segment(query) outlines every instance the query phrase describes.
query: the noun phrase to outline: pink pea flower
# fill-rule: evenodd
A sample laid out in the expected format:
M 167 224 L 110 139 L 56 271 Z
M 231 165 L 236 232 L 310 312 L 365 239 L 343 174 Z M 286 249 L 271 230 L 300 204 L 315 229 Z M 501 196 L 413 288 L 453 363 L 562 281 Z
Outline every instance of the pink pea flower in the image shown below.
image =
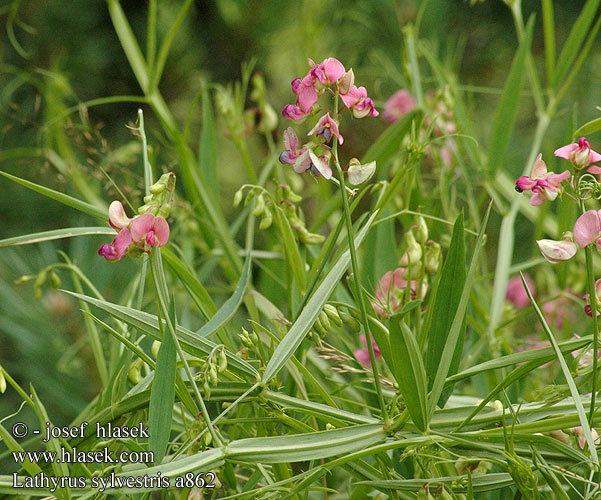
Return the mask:
M 584 248 L 591 243 L 595 242 L 598 249 L 601 251 L 601 211 L 590 210 L 581 215 L 576 221 L 573 232 L 574 236 L 574 241 L 582 248 Z
M 404 276 L 406 275 L 407 269 L 403 267 L 399 267 L 394 271 L 389 271 L 384 274 L 380 281 L 375 291 L 376 299 L 371 301 L 372 306 L 379 317 L 387 317 L 390 311 L 393 313 L 400 309 L 403 296 L 407 287 L 408 283 Z M 409 295 L 412 301 L 417 299 L 419 284 L 416 280 L 411 280 Z M 426 292 L 426 286 L 422 282 L 421 289 L 421 296 L 424 297 Z
M 287 104 L 282 110 L 282 114 L 284 118 L 293 120 L 297 121 L 302 120 L 307 116 L 299 107 L 291 104 Z
M 298 144 L 298 139 L 294 131 L 290 126 L 284 132 L 284 147 L 287 149 L 279 155 L 279 161 L 283 164 L 289 164 L 294 165 L 295 172 L 299 173 L 303 173 L 310 167 L 311 161 L 308 154 L 307 147 L 305 146 L 297 150 Z
M 601 161 L 601 154 L 591 150 L 590 145 L 585 137 L 581 137 L 577 143 L 573 143 L 557 149 L 554 153 L 555 156 L 563 158 L 569 161 L 574 165 L 575 169 L 579 170 L 588 167 L 591 163 L 595 163 Z M 588 172 L 596 174 L 601 173 L 601 168 L 596 166 L 588 168 Z
M 313 128 L 306 136 L 311 136 L 315 134 L 318 136 L 323 136 L 326 143 L 329 143 L 333 135 L 337 137 L 339 144 L 343 145 L 344 138 L 340 135 L 337 122 L 333 119 L 331 117 L 329 113 L 327 113 L 320 118 L 318 122 Z
M 360 363 L 362 365 L 367 368 L 371 367 L 371 362 L 368 347 L 364 347 L 353 352 L 356 358 Z M 376 342 L 372 338 L 372 344 L 374 349 L 374 353 L 375 359 L 381 359 L 381 352 Z M 367 346 L 367 340 L 365 335 L 361 335 L 360 339 L 363 345 Z
M 132 222 L 130 226 L 131 240 L 146 251 L 149 251 L 158 244 L 161 247 L 167 243 L 170 231 L 168 223 L 164 218 L 154 216 L 153 214 L 147 213 L 136 217 Z
M 314 79 L 319 81 L 323 85 L 330 85 L 336 83 L 346 72 L 344 66 L 335 58 L 326 58 L 317 66 L 312 59 L 308 59 L 308 63 L 312 68 L 309 73 Z
M 576 254 L 578 247 L 569 236 L 559 240 L 560 241 L 547 239 L 537 240 L 536 242 L 543 257 L 549 262 L 553 264 L 569 260 Z
M 516 184 L 516 190 L 520 192 L 532 190 L 533 194 L 530 199 L 530 204 L 533 206 L 541 205 L 545 200 L 554 200 L 562 190 L 561 183 L 571 177 L 571 173 L 567 170 L 560 174 L 556 174 L 547 171 L 547 167 L 545 163 L 542 159 L 542 154 L 539 154 L 532 168 L 530 176 L 522 176 L 517 179 Z
M 121 202 L 117 201 L 113 201 L 109 207 L 109 224 L 115 229 L 122 229 L 130 224 L 131 221 L 125 214 L 124 208 Z
M 132 241 L 131 235 L 128 229 L 124 226 L 110 244 L 104 243 L 98 250 L 98 254 L 110 261 L 120 260 L 127 251 Z
M 507 284 L 506 295 L 506 299 L 513 303 L 513 304 L 517 309 L 527 307 L 530 303 L 526 290 L 524 287 L 520 276 L 518 275 L 509 280 Z M 533 296 L 536 293 L 534 284 L 530 277 L 526 274 L 524 274 L 525 280 Z
M 362 118 L 367 116 L 371 116 L 375 117 L 379 115 L 379 113 L 375 108 L 373 101 L 367 96 L 367 90 L 363 87 L 357 88 L 354 84 L 348 94 L 341 94 L 340 97 L 345 105 L 353 114 L 357 118 Z
M 601 317 L 601 278 L 595 282 L 595 287 L 596 313 L 597 317 Z M 586 294 L 582 297 L 587 303 L 584 308 L 585 313 L 590 317 L 592 317 L 592 308 L 591 303 L 590 294 Z
M 402 90 L 398 91 L 387 100 L 385 104 L 385 110 L 382 114 L 382 118 L 388 121 L 391 125 L 395 123 L 406 114 L 415 108 L 415 102 L 414 100 L 407 90 Z
M 581 426 L 571 428 L 572 433 L 576 436 L 578 440 L 578 444 L 581 449 L 584 449 L 586 445 L 586 438 L 583 430 Z M 600 438 L 597 432 L 594 428 L 591 428 L 591 435 L 593 439 L 594 445 L 598 446 L 600 442 Z

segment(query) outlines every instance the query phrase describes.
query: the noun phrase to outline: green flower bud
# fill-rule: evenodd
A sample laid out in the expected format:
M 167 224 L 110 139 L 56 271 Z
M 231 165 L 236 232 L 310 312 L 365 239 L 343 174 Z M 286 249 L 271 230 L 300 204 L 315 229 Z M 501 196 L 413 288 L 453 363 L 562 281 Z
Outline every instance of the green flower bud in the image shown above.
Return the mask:
M 0 365 L 0 394 L 4 394 L 6 390 L 7 386 L 6 380 L 3 369 Z
M 242 327 L 242 332 L 239 336 L 241 340 L 242 343 L 248 347 L 252 346 L 253 344 L 248 332 L 243 328 Z
M 36 300 L 40 300 L 42 296 L 42 288 L 46 281 L 47 277 L 47 271 L 44 270 L 38 274 L 36 280 L 34 284 L 34 297 Z
M 328 422 L 327 424 L 326 422 L 326 430 L 331 430 L 335 429 L 335 426 Z
M 56 289 L 61 287 L 61 282 L 60 278 L 57 273 L 53 270 L 49 274 L 52 287 Z
M 249 189 L 249 191 L 248 191 L 244 202 L 244 206 L 247 206 L 252 200 L 255 197 L 256 193 L 254 189 Z
M 411 264 L 412 268 L 420 263 L 422 255 L 422 251 L 421 246 L 416 240 L 413 234 L 412 229 L 405 234 L 405 240 L 407 243 L 407 250 L 401 258 L 399 262 L 399 266 L 407 267 Z
M 252 211 L 252 215 L 256 217 L 260 216 L 264 213 L 265 209 L 265 202 L 263 193 L 261 193 L 256 199 L 254 208 Z
M 323 328 L 328 332 L 331 330 L 331 324 L 329 320 L 328 315 L 322 310 L 319 315 L 319 319 Z
M 268 229 L 272 224 L 273 218 L 273 217 L 270 210 L 266 207 L 265 206 L 263 217 L 260 223 L 259 228 L 259 229 L 264 230 Z
M 212 442 L 212 437 L 210 432 L 206 432 L 203 436 L 203 441 L 205 445 L 205 447 L 210 446 Z
M 361 325 L 359 321 L 349 314 L 346 313 L 342 311 L 339 311 L 339 313 L 340 317 L 345 324 L 350 327 L 353 331 L 358 332 L 361 330 Z
M 417 241 L 423 244 L 427 243 L 428 237 L 428 228 L 426 224 L 425 220 L 422 216 L 418 216 L 418 226 L 416 232 Z
M 157 182 L 150 186 L 149 188 L 149 192 L 153 195 L 158 195 L 162 193 L 167 188 L 167 184 L 160 181 L 157 181 Z
M 155 340 L 152 345 L 151 352 L 154 358 L 156 359 L 158 356 L 159 351 L 161 346 L 161 342 L 157 340 Z
M 314 324 L 313 328 L 318 335 L 321 336 L 326 335 L 329 331 L 325 329 L 323 324 L 322 324 L 320 315 L 318 315 L 317 319 Z
M 218 364 L 218 371 L 220 372 L 224 372 L 227 368 L 227 358 L 224 347 L 219 351 Z
M 217 371 L 215 367 L 215 365 L 211 365 L 209 369 L 209 374 L 210 382 L 213 386 L 218 384 L 218 376 Z
M 424 261 L 424 265 L 426 272 L 431 273 L 437 273 L 440 263 L 441 246 L 436 242 L 432 242 L 427 246 Z
M 321 235 L 313 233 L 311 233 L 305 228 L 305 232 L 300 232 L 299 231 L 301 243 L 302 242 L 306 244 L 316 244 L 314 245 L 321 244 L 325 239 L 325 237 Z
M 243 190 L 242 188 L 237 191 L 236 192 L 233 199 L 233 205 L 234 207 L 238 207 L 242 201 L 243 197 Z
M 343 323 L 338 313 L 338 310 L 334 306 L 330 304 L 326 304 L 322 310 L 326 313 L 328 317 L 336 326 L 341 327 Z
M 130 381 L 134 384 L 138 384 L 142 380 L 141 369 L 143 362 L 139 357 L 133 361 L 131 363 L 128 369 L 128 377 Z
M 204 396 L 207 400 L 208 399 L 210 398 L 211 390 L 208 380 L 205 379 L 203 385 Z
M 14 284 L 17 285 L 26 283 L 36 278 L 36 275 L 23 275 L 18 279 L 14 281 Z

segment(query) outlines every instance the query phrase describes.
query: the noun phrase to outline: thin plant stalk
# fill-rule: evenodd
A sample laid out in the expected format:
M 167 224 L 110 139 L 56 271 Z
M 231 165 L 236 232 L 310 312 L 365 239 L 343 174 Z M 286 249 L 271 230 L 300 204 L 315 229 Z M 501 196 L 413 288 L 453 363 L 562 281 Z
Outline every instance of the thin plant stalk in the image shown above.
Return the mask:
M 360 282 L 360 275 L 354 242 L 355 237 L 351 217 L 344 178 L 337 153 L 338 143 L 336 137 L 333 137 L 332 155 L 339 180 L 340 192 L 341 194 L 348 240 L 352 271 L 356 297 L 359 302 L 361 317 L 365 332 L 378 400 L 386 428 L 389 420 L 380 380 L 375 355 L 369 324 L 363 291 Z M 338 116 L 338 109 L 339 103 L 337 90 L 335 98 L 334 116 Z

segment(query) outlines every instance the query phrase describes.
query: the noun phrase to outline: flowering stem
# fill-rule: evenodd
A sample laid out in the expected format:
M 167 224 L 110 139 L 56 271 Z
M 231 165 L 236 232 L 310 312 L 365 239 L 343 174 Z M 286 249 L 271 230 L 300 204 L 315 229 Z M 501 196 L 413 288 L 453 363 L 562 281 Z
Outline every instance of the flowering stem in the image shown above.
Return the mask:
M 593 418 L 595 410 L 595 402 L 597 390 L 597 377 L 598 362 L 597 355 L 599 339 L 599 328 L 597 314 L 597 301 L 593 265 L 593 256 L 591 246 L 587 244 L 585 251 L 587 278 L 587 285 L 589 296 L 589 301 L 591 308 L 591 312 L 593 323 L 593 342 L 592 381 L 591 398 L 589 418 L 589 425 L 593 426 Z M 584 202 L 581 200 L 580 204 L 581 212 L 585 212 Z
M 370 360 L 374 378 L 377 395 L 384 422 L 384 426 L 388 428 L 388 423 L 389 419 L 385 403 L 377 366 L 371 333 L 369 328 L 369 324 L 363 291 L 360 282 L 360 275 L 354 242 L 354 233 L 343 173 L 340 164 L 337 151 L 338 143 L 334 136 L 332 151 L 335 166 L 339 181 L 340 190 L 344 212 L 351 262 L 356 299 L 358 300 L 360 309 L 362 322 L 365 332 Z M 337 90 L 335 102 L 335 114 L 338 114 L 338 92 Z

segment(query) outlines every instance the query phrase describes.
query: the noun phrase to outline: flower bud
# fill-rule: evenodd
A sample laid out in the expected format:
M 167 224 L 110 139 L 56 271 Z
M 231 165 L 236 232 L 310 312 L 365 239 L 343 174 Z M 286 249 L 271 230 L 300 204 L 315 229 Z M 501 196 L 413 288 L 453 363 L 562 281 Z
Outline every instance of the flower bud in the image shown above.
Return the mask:
M 254 189 L 250 189 L 248 192 L 244 202 L 244 206 L 245 206 L 249 205 L 252 200 L 255 196 L 256 194 Z
M 270 210 L 266 207 L 265 207 L 264 211 L 263 216 L 259 225 L 259 229 L 264 230 L 268 229 L 272 224 L 273 218 L 273 217 Z
M 299 236 L 302 243 L 307 244 L 316 244 L 314 245 L 321 244 L 326 238 L 322 235 L 311 233 L 305 228 L 302 228 L 305 230 L 299 230 Z
M 347 94 L 352 88 L 354 84 L 354 73 L 351 67 L 347 72 L 345 72 L 339 81 L 339 93 L 343 95 Z
M 217 385 L 218 381 L 218 376 L 217 371 L 215 367 L 215 365 L 211 365 L 209 369 L 209 375 L 210 383 L 213 385 Z
M 0 365 L 0 394 L 4 394 L 5 392 L 7 387 L 6 380 L 3 369 Z
M 142 359 L 138 358 L 131 363 L 128 369 L 128 377 L 130 381 L 134 384 L 138 384 L 142 380 L 141 369 L 143 363 Z
M 52 287 L 56 289 L 61 287 L 61 282 L 60 278 L 57 273 L 53 270 L 51 270 L 49 275 Z
M 359 321 L 349 314 L 346 313 L 340 310 L 339 311 L 339 315 L 342 321 L 352 329 L 353 331 L 358 332 L 361 330 L 361 325 Z
M 328 430 L 332 430 L 336 428 L 335 426 L 328 422 L 327 422 L 325 427 L 327 431 Z
M 537 244 L 542 255 L 547 261 L 554 264 L 571 259 L 575 254 L 578 249 L 578 247 L 571 237 L 571 233 L 564 233 L 564 239 L 557 241 L 548 239 L 536 240 Z
M 407 243 L 407 250 L 401 258 L 399 262 L 399 266 L 403 267 L 407 267 L 410 263 L 413 268 L 420 263 L 422 255 L 422 249 L 420 244 L 416 240 L 413 234 L 412 229 L 405 234 L 405 238 Z
M 203 383 L 204 398 L 208 399 L 210 398 L 211 390 L 209 383 L 207 379 L 205 379 Z
M 423 244 L 427 243 L 428 237 L 428 228 L 426 224 L 425 220 L 423 216 L 419 216 L 418 219 L 418 224 L 416 232 L 416 237 L 417 241 Z
M 47 277 L 47 271 L 44 270 L 38 274 L 36 280 L 34 284 L 34 297 L 36 300 L 40 300 L 42 296 L 42 288 L 46 281 Z
M 314 324 L 313 328 L 318 335 L 321 336 L 325 335 L 329 332 L 324 328 L 324 325 L 322 324 L 320 315 L 318 315 L 317 319 Z
M 243 190 L 242 188 L 237 191 L 236 192 L 233 199 L 233 207 L 238 207 L 240 204 L 242 200 L 243 196 Z
M 342 320 L 339 315 L 337 310 L 334 306 L 330 304 L 326 304 L 323 309 L 323 310 L 328 317 L 336 326 L 341 327 L 343 324 Z
M 350 159 L 349 166 L 347 172 L 348 174 L 349 184 L 354 185 L 358 185 L 362 184 L 366 182 L 374 175 L 376 168 L 376 162 L 374 161 L 368 163 L 363 165 L 356 158 Z
M 436 273 L 438 270 L 440 262 L 441 246 L 437 243 L 432 241 L 427 245 L 424 262 L 424 266 L 427 273 Z
M 329 320 L 328 315 L 322 310 L 319 315 L 319 319 L 321 323 L 321 324 L 326 332 L 329 332 L 331 329 L 331 324 Z
M 17 285 L 26 283 L 36 278 L 36 275 L 23 275 L 18 279 L 14 281 L 14 284 Z
M 227 358 L 224 347 L 219 351 L 218 366 L 218 371 L 220 372 L 224 372 L 227 368 Z
M 157 359 L 158 355 L 161 345 L 161 341 L 155 340 L 152 345 L 151 352 L 154 358 Z
M 263 193 L 261 193 L 256 199 L 254 208 L 252 211 L 252 215 L 256 217 L 260 216 L 264 213 L 265 207 L 265 202 Z

